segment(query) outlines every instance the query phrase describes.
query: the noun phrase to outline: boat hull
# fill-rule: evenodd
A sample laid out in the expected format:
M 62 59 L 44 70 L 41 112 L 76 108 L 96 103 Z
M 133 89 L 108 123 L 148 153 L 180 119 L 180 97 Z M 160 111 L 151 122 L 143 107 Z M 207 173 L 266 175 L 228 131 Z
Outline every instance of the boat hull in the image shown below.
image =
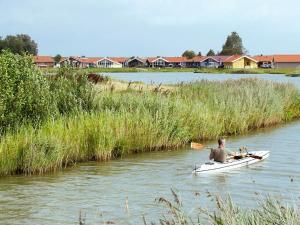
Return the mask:
M 243 158 L 238 160 L 232 160 L 228 162 L 224 163 L 214 162 L 210 162 L 203 164 L 199 166 L 195 166 L 195 168 L 192 172 L 197 174 L 204 173 L 208 173 L 225 171 L 242 167 L 250 165 L 261 161 L 269 157 L 270 153 L 269 151 L 253 151 L 248 153 L 261 157 L 261 159 L 254 158 L 250 157 Z

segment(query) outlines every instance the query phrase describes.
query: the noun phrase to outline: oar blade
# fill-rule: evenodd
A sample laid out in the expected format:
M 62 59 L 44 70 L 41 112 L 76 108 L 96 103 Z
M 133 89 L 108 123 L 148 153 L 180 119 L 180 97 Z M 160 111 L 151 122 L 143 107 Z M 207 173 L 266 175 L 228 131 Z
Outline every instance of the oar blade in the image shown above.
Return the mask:
M 194 142 L 191 142 L 191 148 L 197 150 L 202 150 L 205 146 L 202 144 Z

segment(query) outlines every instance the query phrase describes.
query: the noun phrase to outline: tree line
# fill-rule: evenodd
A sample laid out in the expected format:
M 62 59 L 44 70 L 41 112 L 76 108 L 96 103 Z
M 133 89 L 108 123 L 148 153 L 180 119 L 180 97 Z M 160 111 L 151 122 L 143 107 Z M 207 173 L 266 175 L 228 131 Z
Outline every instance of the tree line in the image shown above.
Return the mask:
M 210 56 L 221 55 L 226 56 L 238 54 L 239 55 L 246 54 L 247 52 L 243 45 L 242 39 L 237 32 L 231 32 L 233 33 L 229 34 L 223 46 L 222 45 L 222 50 L 216 54 L 214 50 L 212 49 L 211 49 L 207 52 L 206 56 Z M 181 55 L 184 57 L 186 57 L 190 59 L 193 58 L 198 55 L 198 56 L 202 56 L 201 52 L 200 51 L 197 55 L 193 50 L 187 50 Z
M 4 38 L 0 37 L 0 51 L 5 50 L 9 50 L 13 53 L 18 54 L 22 54 L 26 53 L 34 55 L 37 55 L 38 53 L 38 47 L 37 43 L 33 40 L 32 40 L 30 36 L 26 34 L 18 34 L 16 35 L 8 35 L 3 39 Z
M 28 53 L 26 54 L 38 55 L 38 45 L 29 35 L 25 34 L 18 34 L 16 35 L 9 35 L 4 38 L 0 37 L 0 51 L 9 49 L 12 53 L 19 54 Z M 225 55 L 223 56 L 231 55 L 240 54 L 238 55 L 244 54 L 247 52 L 243 45 L 242 39 L 237 32 L 232 32 L 227 38 L 223 46 L 221 51 L 216 53 L 212 48 L 207 52 L 206 56 Z M 188 58 L 193 58 L 198 55 L 198 56 L 202 56 L 202 53 L 199 51 L 197 55 L 193 50 L 187 50 L 181 55 Z M 56 63 L 60 61 L 62 55 L 57 55 L 53 58 Z

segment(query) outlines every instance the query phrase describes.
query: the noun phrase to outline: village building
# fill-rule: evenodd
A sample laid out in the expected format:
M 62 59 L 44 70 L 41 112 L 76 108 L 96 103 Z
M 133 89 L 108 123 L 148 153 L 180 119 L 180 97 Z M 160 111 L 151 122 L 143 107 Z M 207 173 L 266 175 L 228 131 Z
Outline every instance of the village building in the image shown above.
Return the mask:
M 61 66 L 68 65 L 72 67 L 79 68 L 83 68 L 96 67 L 96 62 L 101 58 L 92 58 L 78 57 L 72 56 L 70 57 L 66 57 L 62 59 L 61 60 L 59 64 Z
M 99 59 L 96 63 L 96 67 L 103 68 L 122 68 L 122 64 L 117 61 L 114 61 L 113 59 L 105 57 L 106 58 L 103 58 Z
M 128 59 L 125 65 L 128 67 L 144 67 L 148 64 L 146 64 L 146 60 L 142 58 L 138 57 L 132 57 Z
M 52 56 L 34 56 L 34 62 L 38 67 L 43 68 L 50 68 L 55 66 L 55 64 L 54 60 Z
M 147 58 L 146 63 L 148 67 L 157 67 L 161 68 L 172 67 L 184 67 L 186 66 L 187 58 L 185 57 L 163 57 L 157 56 L 159 57 L 153 57 Z
M 122 67 L 126 67 L 127 65 L 128 58 L 124 57 L 108 57 L 109 59 L 113 61 L 122 65 Z
M 258 68 L 258 61 L 253 58 L 249 56 L 245 55 L 234 55 L 226 58 L 223 62 L 224 68 L 241 69 L 245 69 Z
M 262 68 L 300 68 L 300 55 L 268 55 L 264 56 L 260 55 L 262 56 L 257 56 L 253 57 L 258 61 L 258 66 Z

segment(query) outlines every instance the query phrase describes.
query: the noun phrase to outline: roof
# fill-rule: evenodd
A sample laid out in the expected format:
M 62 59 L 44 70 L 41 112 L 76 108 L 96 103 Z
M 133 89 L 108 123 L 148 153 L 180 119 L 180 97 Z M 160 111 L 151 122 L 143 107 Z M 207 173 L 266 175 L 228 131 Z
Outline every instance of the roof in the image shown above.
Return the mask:
M 299 63 L 300 61 L 300 55 L 267 55 L 265 56 L 255 56 L 254 58 L 258 61 L 268 61 L 272 62 L 273 61 L 279 63 Z
M 219 62 L 224 62 L 229 56 L 218 55 L 216 56 L 209 56 L 212 58 L 218 61 Z
M 96 62 L 101 60 L 102 59 L 104 58 L 102 57 L 79 57 L 81 58 L 77 58 L 77 60 L 83 63 L 96 63 Z
M 37 63 L 54 63 L 54 60 L 52 56 L 34 56 L 34 62 Z
M 109 57 L 107 58 L 115 62 L 122 63 L 124 63 L 129 59 L 125 57 Z
M 109 61 L 113 63 L 121 64 L 122 63 L 115 60 L 112 59 L 114 58 L 110 58 L 106 57 L 104 58 L 98 58 L 100 59 L 94 62 L 96 62 L 105 60 Z
M 182 56 L 178 57 L 161 57 L 167 60 L 168 62 L 173 63 L 177 63 L 186 62 L 188 59 L 185 57 L 180 57 Z
M 127 62 L 129 63 L 130 62 L 134 60 L 141 61 L 139 62 L 145 63 L 146 60 L 142 58 L 138 57 L 131 57 L 133 58 L 129 58 Z
M 186 62 L 188 59 L 185 57 L 150 57 L 146 59 L 151 63 L 152 63 L 160 59 L 161 59 L 167 62 L 172 63 L 177 63 Z
M 248 58 L 248 59 L 253 61 L 256 62 L 257 62 L 257 60 L 249 56 L 245 55 L 234 55 L 230 56 L 225 59 L 224 60 L 223 62 L 231 63 L 236 61 L 242 58 Z

